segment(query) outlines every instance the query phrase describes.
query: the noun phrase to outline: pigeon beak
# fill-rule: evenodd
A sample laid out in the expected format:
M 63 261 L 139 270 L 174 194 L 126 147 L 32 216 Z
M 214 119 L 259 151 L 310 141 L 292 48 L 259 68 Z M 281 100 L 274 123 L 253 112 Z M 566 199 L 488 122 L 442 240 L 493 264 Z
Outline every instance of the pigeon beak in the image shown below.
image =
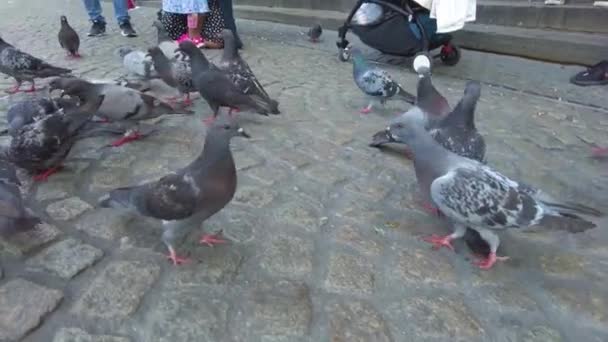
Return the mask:
M 246 132 L 245 132 L 243 128 L 239 128 L 237 131 L 240 136 L 247 138 L 251 138 L 251 136 Z

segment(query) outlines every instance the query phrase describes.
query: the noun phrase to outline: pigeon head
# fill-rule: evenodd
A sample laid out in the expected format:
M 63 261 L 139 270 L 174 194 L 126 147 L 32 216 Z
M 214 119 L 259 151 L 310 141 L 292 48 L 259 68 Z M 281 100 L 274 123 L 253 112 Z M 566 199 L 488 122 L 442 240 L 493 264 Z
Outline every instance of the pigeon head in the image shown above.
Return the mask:
M 66 77 L 59 77 L 52 80 L 49 84 L 49 92 L 51 92 L 58 89 L 62 90 L 61 97 L 66 95 L 73 96 L 77 96 L 80 100 L 84 101 L 89 93 L 91 89 L 92 84 L 84 80 L 76 78 Z
M 115 55 L 121 58 L 123 58 L 128 54 L 134 51 L 133 48 L 124 46 L 122 47 L 120 47 L 115 50 Z
M 62 25 L 67 24 L 68 24 L 67 17 L 65 15 L 61 15 L 63 16 L 60 16 L 60 21 Z
M 409 145 L 424 135 L 428 135 L 425 128 L 425 122 L 424 118 L 425 116 L 421 109 L 417 107 L 412 107 L 406 114 L 394 119 L 386 129 L 386 135 L 397 141 Z
M 217 118 L 212 124 L 210 128 L 211 132 L 214 137 L 219 136 L 229 139 L 236 136 L 242 136 L 240 137 L 250 138 L 250 136 L 243 128 L 239 126 L 237 121 L 233 119 L 231 115 L 226 113 L 221 113 Z
M 145 56 L 156 57 L 154 56 L 159 56 L 164 53 L 162 51 L 158 46 L 153 46 L 155 47 L 150 47 L 147 51 L 147 55 Z
M 181 52 L 189 57 L 193 68 L 193 72 L 196 70 L 207 70 L 209 67 L 209 62 L 202 52 L 193 42 L 189 41 L 180 42 L 178 48 L 173 52 Z
M 180 51 L 186 54 L 191 57 L 194 55 L 198 55 L 199 54 L 196 52 L 200 52 L 200 49 L 196 47 L 196 46 L 193 42 L 189 41 L 184 41 L 179 43 L 178 47 L 175 51 L 175 52 L 179 52 Z

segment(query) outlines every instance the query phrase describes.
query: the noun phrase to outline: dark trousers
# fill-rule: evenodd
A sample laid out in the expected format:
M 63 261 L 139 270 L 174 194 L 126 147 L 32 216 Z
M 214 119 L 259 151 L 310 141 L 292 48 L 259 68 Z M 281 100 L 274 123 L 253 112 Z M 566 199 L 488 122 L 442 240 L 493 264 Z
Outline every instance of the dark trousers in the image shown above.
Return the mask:
M 233 0 L 219 0 L 219 5 L 223 15 L 226 28 L 234 32 L 237 48 L 242 48 L 243 44 L 237 32 L 235 20 L 233 12 Z

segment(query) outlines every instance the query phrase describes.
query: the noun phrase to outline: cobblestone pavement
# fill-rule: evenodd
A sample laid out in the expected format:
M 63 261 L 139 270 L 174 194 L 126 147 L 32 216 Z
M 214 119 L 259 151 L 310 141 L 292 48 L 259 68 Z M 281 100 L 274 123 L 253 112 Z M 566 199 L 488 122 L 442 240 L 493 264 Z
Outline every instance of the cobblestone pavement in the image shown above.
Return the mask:
M 607 225 L 575 236 L 550 227 L 503 235 L 502 253 L 513 257 L 490 271 L 480 271 L 469 264 L 471 257 L 464 244 L 457 245 L 457 253 L 431 250 L 419 237 L 448 230 L 445 223 L 426 214 L 414 203 L 416 187 L 411 164 L 396 153 L 385 153 L 366 147 L 371 134 L 406 105 L 390 102 L 385 110 L 364 116 L 355 113 L 365 103 L 352 81 L 352 65 L 338 62 L 333 51 L 272 35 L 277 25 L 240 22 L 247 47 L 243 54 L 269 91 L 280 100 L 283 116 L 266 118 L 241 114 L 242 124 L 255 139 L 233 141 L 240 184 L 234 201 L 202 227 L 209 232 L 221 229 L 233 243 L 213 248 L 198 246 L 193 237 L 181 246 L 196 262 L 175 268 L 164 259 L 158 223 L 93 207 L 96 200 L 107 189 L 153 179 L 188 163 L 202 148 L 204 129 L 191 117 L 171 117 L 162 122 L 167 132 L 117 149 L 98 149 L 108 139 L 98 138 L 80 141 L 71 153 L 68 169 L 37 185 L 23 177 L 25 194 L 32 207 L 50 223 L 33 232 L 0 242 L 0 341 L 265 341 L 608 341 L 608 246 Z M 485 85 L 478 109 L 478 126 L 487 138 L 489 163 L 508 174 L 542 187 L 549 193 L 604 208 L 608 202 L 607 164 L 588 158 L 588 143 L 608 143 L 608 118 L 605 112 Z M 143 48 L 156 41 L 150 24 L 155 10 L 143 8 L 133 12 L 133 21 L 142 37 L 130 40 L 121 37 L 106 5 L 109 34 L 101 38 L 85 38 L 88 27 L 80 1 L 1 1 L 1 37 L 23 49 L 59 65 L 72 66 L 78 75 L 93 78 L 117 77 L 124 72 L 112 52 L 120 44 L 131 43 Z M 81 35 L 83 60 L 66 62 L 56 40 L 60 16 L 65 12 Z M 463 92 L 463 79 L 437 75 L 435 83 L 453 105 Z M 402 68 L 390 67 L 390 71 L 406 88 L 414 89 L 416 77 Z M 0 113 L 18 98 L 0 98 Z M 198 115 L 209 116 L 207 104 L 197 103 Z M 0 86 L 9 86 L 8 78 Z

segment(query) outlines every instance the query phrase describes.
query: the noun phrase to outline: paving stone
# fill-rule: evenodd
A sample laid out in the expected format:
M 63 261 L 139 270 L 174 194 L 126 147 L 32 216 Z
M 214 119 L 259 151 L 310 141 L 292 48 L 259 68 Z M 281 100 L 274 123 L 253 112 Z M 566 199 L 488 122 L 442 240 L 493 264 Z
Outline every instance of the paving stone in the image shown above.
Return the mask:
M 263 251 L 260 260 L 260 267 L 273 274 L 295 277 L 300 277 L 309 274 L 312 270 L 312 261 L 313 245 L 311 241 L 301 238 L 293 236 L 273 236 Z
M 252 155 L 250 151 L 244 151 L 242 152 L 237 152 L 233 154 L 233 156 L 237 170 L 238 171 L 244 171 L 259 165 L 263 163 L 263 160 L 260 158 Z
M 360 178 L 345 185 L 345 189 L 365 196 L 374 201 L 379 201 L 385 198 L 390 192 L 391 188 L 385 185 L 378 182 L 374 182 L 367 179 Z
M 73 181 L 62 181 L 52 180 L 54 181 L 40 183 L 36 191 L 36 200 L 39 201 L 55 200 L 67 198 L 70 194 L 74 192 L 75 187 Z
M 61 291 L 44 287 L 22 279 L 15 279 L 6 283 L 0 287 L 0 341 L 14 341 L 19 340 L 30 331 L 40 325 L 45 316 L 54 311 L 57 306 L 63 297 L 63 295 Z
M 331 186 L 335 185 L 348 179 L 347 172 L 330 165 L 326 164 L 322 164 L 318 163 L 306 168 L 305 173 L 311 178 L 316 181 L 326 185 Z
M 231 325 L 235 327 L 238 340 L 247 341 L 253 336 L 287 336 L 291 339 L 308 335 L 312 319 L 312 306 L 309 288 L 303 283 L 280 280 L 273 282 L 266 282 L 256 285 L 247 292 L 236 313 Z M 266 338 L 262 340 L 272 340 Z
M 138 326 L 137 330 L 141 332 L 143 341 L 173 342 L 180 341 L 222 341 L 227 336 L 226 327 L 227 314 L 229 306 L 226 300 L 217 297 L 212 293 L 204 289 L 192 290 L 178 290 L 173 290 L 160 292 L 158 296 L 147 311 L 142 326 Z
M 313 233 L 319 231 L 320 222 L 319 217 L 321 216 L 319 210 L 301 200 L 290 200 L 285 202 L 277 208 L 273 209 L 273 215 L 276 221 L 280 224 L 296 225 L 308 232 Z
M 557 284 L 546 284 L 545 287 L 552 299 L 552 303 L 561 309 L 562 311 L 569 312 L 569 311 L 579 313 L 578 317 L 588 317 L 592 319 L 584 322 L 595 323 L 605 327 L 608 325 L 608 296 L 603 289 L 586 289 L 574 287 L 568 287 Z
M 365 254 L 372 256 L 380 254 L 383 249 L 383 247 L 381 243 L 377 241 L 376 237 L 369 237 L 368 234 L 362 234 L 363 228 L 352 224 L 340 224 L 335 230 L 335 240 L 340 243 L 350 246 Z
M 61 233 L 55 226 L 43 222 L 37 225 L 35 229 L 28 231 L 19 233 L 13 236 L 7 241 L 0 239 L 0 255 L 10 255 L 19 257 L 30 252 L 31 251 L 56 239 Z
M 51 204 L 47 207 L 47 212 L 52 218 L 56 220 L 65 221 L 70 220 L 80 215 L 86 211 L 92 209 L 92 206 L 77 197 L 72 197 L 64 200 L 58 201 Z
M 115 188 L 120 187 L 131 185 L 129 177 L 130 172 L 129 169 L 115 168 L 99 168 L 93 171 L 89 185 L 89 192 L 99 194 L 99 198 L 106 192 Z
M 274 184 L 278 182 L 284 181 L 289 175 L 288 171 L 282 167 L 277 165 L 267 166 L 269 165 L 263 165 L 246 170 L 244 173 L 248 176 L 264 185 L 269 186 Z
M 437 256 L 438 253 L 428 248 L 410 247 L 399 252 L 397 262 L 397 266 L 394 273 L 389 273 L 396 275 L 394 286 L 400 286 L 397 284 L 403 284 L 409 286 L 421 287 L 436 286 L 456 286 L 457 276 L 456 271 L 448 258 Z
M 172 276 L 164 285 L 170 288 L 185 287 L 189 286 L 194 287 L 203 284 L 224 284 L 231 283 L 238 272 L 240 267 L 243 262 L 243 257 L 229 247 L 224 248 L 207 248 L 201 247 L 189 257 L 198 261 L 181 267 L 179 272 Z
M 347 292 L 370 293 L 374 290 L 375 278 L 371 264 L 363 257 L 344 254 L 335 254 L 330 257 L 328 264 L 328 273 L 325 281 L 325 285 L 330 291 L 337 292 Z
M 135 155 L 117 152 L 118 153 L 113 153 L 108 155 L 100 162 L 99 166 L 106 168 L 129 168 L 133 163 L 136 159 Z
M 86 291 L 78 300 L 71 311 L 73 314 L 80 315 L 92 318 L 113 318 L 117 319 L 129 317 L 136 311 L 146 291 L 150 288 L 157 278 L 160 272 L 160 266 L 140 261 L 115 261 L 107 265 L 107 266 L 93 282 Z
M 222 231 L 225 237 L 234 243 L 243 243 L 250 242 L 254 239 L 255 229 L 265 229 L 265 225 L 261 216 L 257 214 L 253 214 L 240 210 L 236 210 L 230 203 L 226 208 L 214 216 L 212 220 L 205 222 L 205 230 L 211 232 Z
M 451 298 L 446 295 L 437 294 L 432 296 L 416 295 L 418 296 L 410 296 L 403 300 L 390 305 L 387 315 L 393 320 L 404 323 L 399 324 L 398 328 L 406 333 L 413 340 L 423 340 L 434 337 L 443 338 L 449 338 L 450 341 L 470 341 L 479 339 L 483 340 L 485 333 L 478 320 L 467 307 L 462 300 L 455 298 Z
M 314 162 L 314 159 L 307 155 L 296 150 L 285 149 L 281 149 L 273 152 L 273 156 L 285 162 L 294 168 L 301 168 L 310 164 Z
M 74 225 L 76 229 L 84 232 L 91 236 L 109 240 L 115 241 L 126 234 L 127 224 L 136 218 L 131 215 L 126 215 L 120 214 L 115 210 L 107 208 L 97 208 L 93 211 L 87 212 L 76 220 Z
M 360 342 L 375 341 L 379 342 L 386 341 L 393 341 L 388 327 L 381 315 L 370 304 L 357 300 L 332 305 L 328 309 L 329 323 L 330 327 L 329 336 L 330 340 L 336 342 Z
M 507 284 L 509 285 L 495 286 L 489 286 L 476 288 L 474 291 L 482 296 L 483 306 L 490 311 L 496 311 L 501 312 L 505 311 L 528 312 L 532 312 L 538 310 L 539 308 L 538 304 L 521 288 L 514 284 Z
M 53 273 L 63 278 L 69 279 L 73 277 L 81 271 L 90 266 L 103 256 L 103 252 L 95 247 L 85 244 L 73 238 L 68 238 L 49 247 L 39 253 L 34 257 L 27 261 L 27 265 L 31 268 L 37 270 L 45 270 Z
M 574 278 L 580 277 L 584 272 L 584 267 L 586 263 L 583 257 L 579 255 L 568 253 L 570 254 L 550 255 L 544 255 L 540 257 L 540 262 L 543 272 L 550 275 Z
M 242 186 L 237 188 L 233 201 L 233 203 L 259 208 L 265 207 L 273 201 L 276 196 L 276 192 L 269 189 L 249 186 Z
M 108 335 L 94 335 L 90 334 L 83 330 L 78 328 L 61 328 L 56 334 L 52 342 L 131 342 L 131 339 L 127 337 L 114 336 Z
M 522 338 L 522 342 L 559 342 L 564 341 L 560 336 L 559 332 L 549 327 L 543 326 L 534 326 L 523 334 Z

